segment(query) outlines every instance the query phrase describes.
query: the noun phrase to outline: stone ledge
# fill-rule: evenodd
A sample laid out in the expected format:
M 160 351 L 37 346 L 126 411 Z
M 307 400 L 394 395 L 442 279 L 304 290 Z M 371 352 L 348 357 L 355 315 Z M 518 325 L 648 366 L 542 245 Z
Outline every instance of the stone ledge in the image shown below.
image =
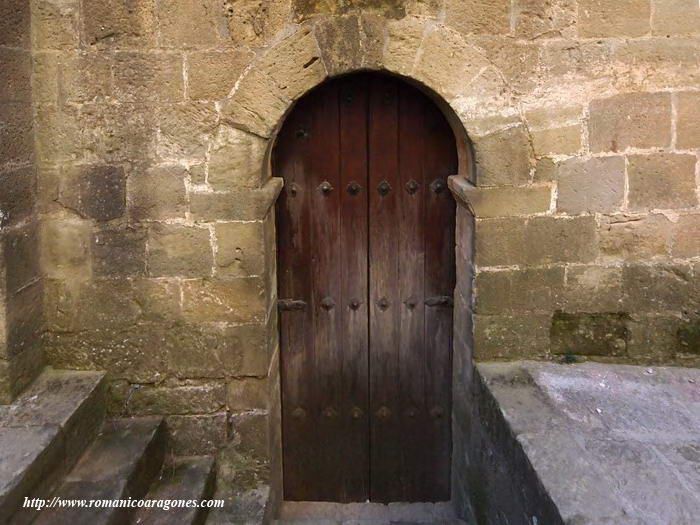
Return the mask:
M 448 185 L 454 196 L 460 201 L 465 204 L 474 216 L 478 218 L 490 218 L 541 214 L 550 211 L 552 194 L 552 187 L 548 185 L 527 186 L 479 187 L 474 185 L 462 176 L 455 175 L 448 177 Z

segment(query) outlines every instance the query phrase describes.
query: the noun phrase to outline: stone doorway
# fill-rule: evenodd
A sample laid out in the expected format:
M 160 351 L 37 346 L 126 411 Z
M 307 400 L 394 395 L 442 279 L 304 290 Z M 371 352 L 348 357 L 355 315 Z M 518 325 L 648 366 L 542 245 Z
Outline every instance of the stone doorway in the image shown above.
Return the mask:
M 284 123 L 272 155 L 272 174 L 283 178 L 286 186 L 277 204 L 278 271 L 281 350 L 284 477 L 286 499 L 302 501 L 445 501 L 450 499 L 453 297 L 455 285 L 455 202 L 447 187 L 447 177 L 457 171 L 457 152 L 454 135 L 442 113 L 425 94 L 397 78 L 386 75 L 363 73 L 334 79 L 301 98 Z

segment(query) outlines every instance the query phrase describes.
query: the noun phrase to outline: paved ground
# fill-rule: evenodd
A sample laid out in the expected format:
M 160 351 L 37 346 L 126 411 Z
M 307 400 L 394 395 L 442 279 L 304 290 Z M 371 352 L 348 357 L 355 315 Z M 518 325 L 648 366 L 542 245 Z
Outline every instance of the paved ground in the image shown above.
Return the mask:
M 409 525 L 429 523 L 435 523 L 455 525 L 463 523 L 455 518 L 454 510 L 449 503 L 394 503 L 387 505 L 372 503 L 360 503 L 346 504 L 311 502 L 285 502 L 282 506 L 280 517 L 277 523 L 281 525 L 294 524 L 321 525 L 378 525 L 382 524 Z
M 566 523 L 632 525 L 697 525 L 700 521 L 700 369 L 643 367 L 589 363 L 581 365 L 561 365 L 546 363 L 521 362 L 480 364 L 477 369 L 496 399 L 509 426 Z

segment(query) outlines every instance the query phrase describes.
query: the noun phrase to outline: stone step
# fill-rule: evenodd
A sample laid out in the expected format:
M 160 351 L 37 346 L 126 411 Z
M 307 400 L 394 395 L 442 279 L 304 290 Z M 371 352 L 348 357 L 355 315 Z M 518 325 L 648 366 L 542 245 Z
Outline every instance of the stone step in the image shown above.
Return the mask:
M 161 469 L 164 457 L 166 432 L 163 419 L 158 417 L 144 417 L 140 418 L 119 419 L 105 422 L 101 432 L 53 495 L 64 500 L 115 500 L 144 497 L 152 481 Z M 38 525 L 106 525 L 126 523 L 135 512 L 136 508 L 62 507 L 63 508 L 45 508 L 34 523 Z
M 40 375 L 31 386 L 10 405 L 0 406 L 0 523 L 26 523 L 32 520 L 36 511 L 22 508 L 24 498 L 47 498 L 63 477 L 75 464 L 78 459 L 97 434 L 104 418 L 106 385 L 103 372 L 64 371 L 47 368 Z
M 144 499 L 150 500 L 194 500 L 199 501 L 212 498 L 215 487 L 215 464 L 214 457 L 205 457 L 179 458 L 164 468 L 159 479 L 155 480 Z M 153 507 L 139 509 L 133 521 L 136 525 L 166 525 L 174 523 L 185 525 L 200 525 L 204 523 L 208 512 L 208 508 L 172 508 L 168 510 Z

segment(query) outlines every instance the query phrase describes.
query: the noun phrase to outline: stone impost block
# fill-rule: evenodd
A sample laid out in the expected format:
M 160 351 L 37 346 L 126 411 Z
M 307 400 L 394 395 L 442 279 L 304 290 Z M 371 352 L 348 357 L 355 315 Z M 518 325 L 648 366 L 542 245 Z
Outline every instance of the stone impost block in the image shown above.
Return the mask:
M 177 48 L 214 47 L 221 42 L 221 30 L 225 23 L 224 6 L 209 0 L 197 2 L 182 2 L 178 0 L 161 0 L 158 6 L 158 19 L 160 31 L 160 44 L 165 47 Z
M 700 4 L 692 0 L 651 0 L 652 6 L 652 15 L 651 20 L 652 30 L 652 34 L 661 36 L 676 35 L 698 34 L 700 31 Z
M 188 95 L 190 99 L 199 100 L 217 100 L 225 98 L 234 87 L 235 83 L 254 56 L 251 51 L 243 50 L 227 50 L 221 51 L 194 52 L 187 55 Z
M 566 283 L 560 297 L 560 305 L 565 312 L 617 312 L 621 310 L 622 294 L 622 268 L 587 265 L 588 266 L 569 266 L 566 270 Z
M 700 256 L 700 214 L 694 214 L 692 215 L 686 215 L 679 217 L 678 221 L 674 226 L 674 230 L 671 253 L 675 257 L 690 258 Z
M 574 313 L 556 312 L 552 320 L 551 333 L 551 349 L 552 353 L 561 355 L 566 354 L 598 356 L 608 356 L 625 355 L 629 338 L 629 331 L 627 327 L 628 315 L 617 313 Z
M 114 59 L 114 95 L 122 102 L 154 103 L 161 102 L 178 102 L 182 100 L 184 89 L 182 55 L 174 53 L 117 52 Z
M 220 126 L 219 131 L 211 147 L 207 182 L 216 190 L 221 191 L 232 190 L 243 187 L 250 187 L 255 188 L 260 187 L 265 169 L 265 157 L 269 141 L 248 132 L 226 126 Z
M 189 280 L 183 283 L 183 302 L 184 314 L 187 319 L 197 322 L 227 322 L 240 323 L 263 322 L 267 313 L 267 307 L 262 277 L 206 280 Z
M 137 415 L 176 415 L 205 414 L 219 411 L 223 408 L 225 401 L 225 389 L 223 383 L 215 382 L 196 383 L 179 386 L 169 386 L 157 387 L 145 386 L 133 390 L 128 405 L 130 414 Z
M 629 179 L 629 206 L 631 210 L 671 209 L 693 207 L 697 205 L 698 201 L 696 191 L 695 169 L 697 159 L 695 155 L 659 153 L 651 155 L 635 155 L 629 157 L 628 175 Z
M 159 117 L 160 133 L 157 151 L 160 157 L 176 161 L 185 160 L 189 162 L 193 160 L 203 160 L 207 151 L 208 146 L 218 123 L 218 116 L 213 104 L 201 102 L 191 102 L 164 106 L 160 106 Z
M 628 260 L 646 260 L 651 258 L 668 256 L 674 224 L 664 215 L 622 215 L 601 216 L 599 236 L 601 257 L 611 261 Z
M 208 415 L 176 416 L 170 416 L 165 419 L 168 430 L 173 454 L 179 456 L 207 455 L 215 453 L 224 445 L 227 435 L 227 415 L 225 411 L 215 414 Z
M 262 220 L 268 213 L 279 195 L 283 185 L 283 179 L 274 176 L 260 189 L 243 188 L 235 191 L 211 193 L 191 193 L 190 198 L 190 208 L 193 218 L 198 221 L 227 221 L 250 220 Z
M 449 186 L 455 196 L 467 204 L 475 217 L 482 218 L 503 217 L 544 213 L 550 210 L 552 188 L 548 186 L 534 186 L 489 188 L 477 187 L 466 181 L 463 177 L 455 176 L 448 179 Z
M 259 275 L 265 270 L 265 244 L 264 225 L 262 221 L 249 222 L 227 223 L 217 224 L 215 229 L 218 247 L 216 255 L 217 275 L 228 277 L 245 277 Z
M 531 147 L 525 127 L 521 125 L 517 125 L 504 130 L 482 137 L 474 138 L 474 147 L 476 155 L 477 179 L 477 185 L 482 186 L 523 185 L 529 182 L 530 176 Z
M 186 277 L 201 277 L 212 274 L 213 258 L 209 230 L 201 228 L 183 225 L 155 223 L 149 227 L 147 260 L 148 266 L 148 274 L 153 277 L 179 276 Z
M 553 310 L 564 287 L 564 267 L 553 267 L 549 268 L 479 272 L 476 276 L 476 298 L 475 309 L 476 313 L 484 315 L 493 315 L 514 314 L 530 312 L 548 312 Z
M 511 19 L 510 15 L 511 5 L 511 0 L 447 0 L 445 8 L 446 23 L 465 34 L 485 34 L 490 35 L 505 34 L 509 32 Z
M 700 148 L 700 120 L 697 116 L 697 112 L 700 105 L 700 92 L 687 92 L 678 94 L 677 103 L 677 147 L 681 149 L 689 149 Z
M 623 270 L 623 288 L 625 292 L 624 303 L 626 312 L 655 312 L 659 313 L 670 312 L 691 311 L 700 307 L 700 293 L 696 290 L 691 266 L 666 264 L 658 265 L 633 265 L 625 266 Z
M 578 8 L 579 15 L 578 28 L 579 37 L 638 37 L 650 33 L 650 23 L 651 11 L 650 0 L 621 0 L 614 2 L 609 2 L 605 0 L 580 0 Z
M 311 28 L 304 27 L 273 47 L 256 63 L 255 67 L 264 73 L 275 82 L 284 98 L 295 100 L 320 83 L 327 77 L 327 73 L 316 38 Z
M 625 162 L 623 157 L 605 157 L 586 160 L 575 158 L 560 163 L 558 171 L 558 190 L 557 211 L 572 214 L 602 212 L 610 212 L 620 209 L 623 205 L 625 185 Z
M 116 4 L 108 0 L 96 0 L 85 4 L 81 10 L 83 24 L 81 40 L 86 47 L 151 47 L 155 45 L 158 32 L 156 26 L 156 0 L 129 0 Z
M 478 361 L 487 361 L 497 359 L 509 359 L 526 357 L 530 358 L 546 356 L 549 352 L 550 338 L 549 334 L 551 315 L 531 314 L 530 315 L 500 316 L 474 315 L 474 358 Z
M 571 219 L 548 217 L 539 217 L 531 219 L 520 219 L 514 218 L 478 220 L 477 224 L 475 248 L 476 262 L 478 266 L 528 265 L 573 262 L 592 262 L 598 254 L 596 224 L 594 217 L 584 216 Z
M 593 152 L 622 151 L 628 148 L 644 148 L 669 147 L 671 140 L 671 95 L 667 93 L 632 93 L 617 95 L 604 99 L 595 100 L 590 104 L 589 135 L 590 148 Z
M 104 229 L 94 233 L 92 246 L 93 264 L 93 272 L 96 277 L 115 277 L 138 276 L 145 274 L 146 256 L 146 231 L 137 229 L 128 228 L 126 229 Z
M 171 166 L 159 166 L 135 170 L 130 175 L 127 182 L 127 207 L 131 218 L 137 221 L 146 220 L 165 220 L 185 217 L 187 210 L 187 200 L 185 184 L 185 178 L 188 174 L 187 170 L 177 165 Z

